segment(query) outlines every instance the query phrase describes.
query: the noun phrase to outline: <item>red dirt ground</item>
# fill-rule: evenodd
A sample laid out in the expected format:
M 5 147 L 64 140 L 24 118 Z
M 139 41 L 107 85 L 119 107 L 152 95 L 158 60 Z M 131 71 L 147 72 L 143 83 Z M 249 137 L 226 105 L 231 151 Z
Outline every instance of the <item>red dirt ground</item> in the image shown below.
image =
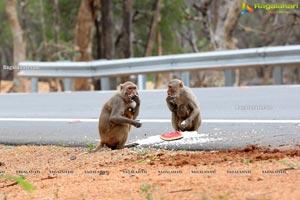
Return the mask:
M 287 150 L 273 149 L 251 145 L 243 149 L 205 152 L 201 151 L 175 151 L 155 149 L 126 149 L 113 151 L 105 149 L 97 153 L 85 154 L 79 154 L 88 150 L 84 148 L 79 148 L 51 146 L 10 146 L 0 145 L 0 174 L 5 175 L 18 176 L 23 175 L 28 181 L 34 185 L 35 190 L 30 193 L 26 191 L 14 181 L 0 178 L 0 200 L 53 200 L 90 200 L 103 199 L 122 200 L 155 199 L 206 200 L 255 200 L 280 199 L 295 200 L 300 198 L 300 172 L 300 150 L 299 145 Z

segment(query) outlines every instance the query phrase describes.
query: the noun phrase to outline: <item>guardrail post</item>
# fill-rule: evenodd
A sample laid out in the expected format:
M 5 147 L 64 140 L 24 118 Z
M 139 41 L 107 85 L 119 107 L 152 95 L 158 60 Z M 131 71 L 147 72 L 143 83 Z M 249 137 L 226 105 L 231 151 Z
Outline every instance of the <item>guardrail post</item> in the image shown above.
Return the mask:
M 138 77 L 138 86 L 139 90 L 145 90 L 146 86 L 146 79 L 145 75 L 139 74 Z
M 273 80 L 274 84 L 283 84 L 283 68 L 281 67 L 275 67 L 273 71 Z
M 227 69 L 229 70 L 224 70 L 225 80 L 225 86 L 228 87 L 233 86 L 234 82 L 234 71 L 231 69 Z
M 110 86 L 109 79 L 110 78 L 104 77 L 100 79 L 101 83 L 101 90 L 110 90 Z
M 190 73 L 188 72 L 183 72 L 181 75 L 181 79 L 183 82 L 185 86 L 189 87 L 190 85 Z
M 65 78 L 64 81 L 64 91 L 72 91 L 73 90 L 72 86 L 73 84 L 73 80 L 69 78 Z
M 38 92 L 38 78 L 31 78 L 31 91 L 32 93 L 37 92 Z

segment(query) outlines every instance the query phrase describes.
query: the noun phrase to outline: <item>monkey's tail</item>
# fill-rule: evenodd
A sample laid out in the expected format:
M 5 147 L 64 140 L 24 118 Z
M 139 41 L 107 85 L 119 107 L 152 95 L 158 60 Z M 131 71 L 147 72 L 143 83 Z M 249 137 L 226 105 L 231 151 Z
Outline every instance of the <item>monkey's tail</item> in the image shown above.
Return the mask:
M 103 146 L 104 145 L 100 142 L 94 149 L 88 151 L 88 153 L 94 153 L 100 150 Z

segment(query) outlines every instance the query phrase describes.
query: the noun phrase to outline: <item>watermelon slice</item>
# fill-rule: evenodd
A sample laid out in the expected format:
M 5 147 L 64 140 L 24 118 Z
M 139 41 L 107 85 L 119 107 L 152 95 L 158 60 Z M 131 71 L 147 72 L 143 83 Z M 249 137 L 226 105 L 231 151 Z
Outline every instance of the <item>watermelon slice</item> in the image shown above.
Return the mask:
M 164 140 L 168 141 L 177 140 L 183 138 L 183 136 L 181 132 L 177 131 L 173 132 L 167 133 L 162 133 L 160 136 L 161 139 Z

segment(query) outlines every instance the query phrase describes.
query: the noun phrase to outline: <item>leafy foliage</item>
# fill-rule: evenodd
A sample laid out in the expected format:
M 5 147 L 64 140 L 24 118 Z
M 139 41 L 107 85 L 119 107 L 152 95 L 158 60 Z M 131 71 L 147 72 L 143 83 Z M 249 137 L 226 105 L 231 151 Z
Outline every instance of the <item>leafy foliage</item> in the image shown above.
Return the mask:
M 16 177 L 17 176 L 4 175 L 0 175 L 0 179 L 4 179 L 14 181 L 22 187 L 26 192 L 31 193 L 35 190 L 35 189 L 32 183 L 31 183 L 25 179 L 26 178 L 22 176 Z

